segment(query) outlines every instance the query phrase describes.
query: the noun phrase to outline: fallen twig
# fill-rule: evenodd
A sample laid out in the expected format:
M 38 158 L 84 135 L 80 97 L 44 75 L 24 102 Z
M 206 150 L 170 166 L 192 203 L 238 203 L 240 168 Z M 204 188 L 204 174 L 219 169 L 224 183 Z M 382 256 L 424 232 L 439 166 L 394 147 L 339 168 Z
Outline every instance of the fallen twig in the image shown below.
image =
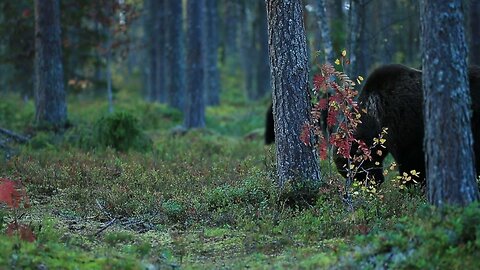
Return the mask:
M 114 218 L 107 223 L 99 230 L 95 233 L 95 236 L 99 235 L 102 232 L 112 225 L 114 224 L 117 219 L 118 218 Z
M 29 140 L 30 139 L 25 136 L 21 135 L 9 130 L 2 128 L 0 128 L 0 133 L 11 138 L 20 143 L 25 143 L 29 141 Z
M 98 199 L 95 199 L 95 201 L 97 205 L 101 212 L 105 214 L 108 218 L 112 219 L 112 215 L 108 212 L 100 202 Z

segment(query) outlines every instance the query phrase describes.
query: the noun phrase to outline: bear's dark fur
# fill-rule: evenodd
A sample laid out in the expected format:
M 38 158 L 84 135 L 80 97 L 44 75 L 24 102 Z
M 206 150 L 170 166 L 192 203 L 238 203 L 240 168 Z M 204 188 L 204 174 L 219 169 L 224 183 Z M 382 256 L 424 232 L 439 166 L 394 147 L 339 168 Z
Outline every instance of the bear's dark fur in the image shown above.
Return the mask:
M 274 124 L 273 109 L 273 104 L 271 104 L 268 110 L 266 115 L 265 134 L 265 144 L 269 145 L 275 142 Z
M 423 111 L 422 71 L 396 64 L 379 67 L 368 77 L 359 96 L 360 107 L 367 110 L 367 114 L 362 113 L 362 122 L 357 128 L 355 138 L 363 140 L 368 146 L 372 146 L 374 138 L 380 134 L 382 127 L 388 128 L 385 145 L 386 149 L 378 147 L 372 150 L 372 160 L 364 162 L 361 167 L 367 171 L 361 171 L 354 177 L 359 180 L 364 180 L 368 176 L 371 180 L 374 176 L 376 184 L 381 184 L 384 180 L 382 162 L 388 152 L 392 154 L 398 166 L 400 174 L 414 170 L 420 173 L 420 177 L 417 181 L 423 182 L 425 177 L 425 163 L 423 147 L 424 130 Z M 472 66 L 468 71 L 473 112 L 472 123 L 472 129 L 474 141 L 475 162 L 480 165 L 480 67 Z M 338 169 L 345 177 L 346 173 L 345 168 L 346 161 L 343 157 L 335 156 L 335 162 Z M 354 154 L 358 149 L 358 145 L 353 145 L 350 153 Z M 377 154 L 377 150 L 382 150 L 382 156 Z M 480 172 L 477 165 L 477 174 Z

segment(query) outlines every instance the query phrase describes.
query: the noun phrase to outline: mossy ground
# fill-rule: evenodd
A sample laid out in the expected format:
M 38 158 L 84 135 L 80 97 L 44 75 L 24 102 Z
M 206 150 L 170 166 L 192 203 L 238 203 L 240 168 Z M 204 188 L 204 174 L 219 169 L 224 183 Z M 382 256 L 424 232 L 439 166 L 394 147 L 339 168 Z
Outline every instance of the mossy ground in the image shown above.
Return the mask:
M 27 146 L 19 146 L 17 156 L 0 165 L 0 176 L 20 180 L 26 185 L 32 208 L 21 210 L 21 220 L 31 226 L 38 237 L 35 243 L 21 242 L 14 238 L 0 237 L 0 268 L 61 269 L 280 269 L 473 269 L 479 266 L 477 260 L 480 243 L 479 211 L 477 205 L 464 210 L 452 209 L 441 212 L 427 207 L 421 192 L 404 192 L 387 182 L 377 194 L 359 193 L 353 198 L 353 211 L 344 203 L 342 195 L 343 182 L 329 162 L 321 162 L 325 182 L 318 191 L 316 202 L 301 209 L 285 205 L 275 185 L 274 146 L 263 146 L 263 123 L 269 100 L 248 103 L 241 101 L 240 91 L 224 94 L 222 106 L 207 109 L 207 129 L 180 134 L 171 130 L 182 122 L 182 114 L 163 105 L 145 103 L 139 98 L 133 98 L 124 91 L 117 92 L 116 109 L 131 113 L 137 118 L 139 127 L 151 140 L 151 148 L 122 152 L 106 147 L 95 147 L 94 122 L 105 114 L 107 104 L 96 99 L 70 100 L 69 111 L 73 127 L 60 137 L 47 132 L 38 133 Z M 33 106 L 12 95 L 1 99 L 9 101 L 0 107 L 13 118 L 0 118 L 0 125 L 23 132 L 31 121 Z M 12 213 L 3 208 L 4 224 L 12 218 Z

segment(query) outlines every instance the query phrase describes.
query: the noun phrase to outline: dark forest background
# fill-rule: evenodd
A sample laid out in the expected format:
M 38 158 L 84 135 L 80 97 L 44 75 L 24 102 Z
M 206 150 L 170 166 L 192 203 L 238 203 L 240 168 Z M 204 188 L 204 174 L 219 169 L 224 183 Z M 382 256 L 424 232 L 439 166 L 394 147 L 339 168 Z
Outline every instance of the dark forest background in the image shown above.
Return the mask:
M 73 1 L 65 0 L 60 2 L 64 75 L 68 97 L 97 96 L 107 96 L 110 72 L 113 80 L 112 92 L 117 93 L 126 83 L 135 85 L 129 92 L 150 101 L 165 103 L 179 109 L 182 105 L 185 87 L 185 70 L 187 61 L 185 52 L 187 13 L 180 3 L 167 6 L 167 1 Z M 350 75 L 367 75 L 373 68 L 386 63 L 399 63 L 420 68 L 419 13 L 418 1 L 400 0 L 392 1 L 370 0 L 356 0 L 352 1 L 326 0 L 326 18 L 319 17 L 319 1 L 304 1 L 304 15 L 313 73 L 317 64 L 328 60 L 332 63 L 343 49 L 347 49 L 352 65 Z M 232 90 L 226 78 L 235 77 L 235 83 L 243 90 L 239 98 L 253 100 L 265 97 L 269 93 L 268 44 L 265 7 L 262 1 L 247 0 L 227 1 L 206 1 L 204 21 L 202 21 L 202 36 L 205 40 L 205 86 L 208 105 L 219 105 L 219 95 L 227 95 Z M 25 101 L 33 97 L 34 13 L 31 1 L 3 1 L 0 5 L 0 92 L 21 94 Z M 470 63 L 480 62 L 479 20 L 480 4 L 476 1 L 465 1 L 466 29 L 470 52 Z M 322 38 L 321 20 L 326 20 L 330 29 L 328 39 Z M 332 50 L 325 52 L 326 42 L 331 42 Z

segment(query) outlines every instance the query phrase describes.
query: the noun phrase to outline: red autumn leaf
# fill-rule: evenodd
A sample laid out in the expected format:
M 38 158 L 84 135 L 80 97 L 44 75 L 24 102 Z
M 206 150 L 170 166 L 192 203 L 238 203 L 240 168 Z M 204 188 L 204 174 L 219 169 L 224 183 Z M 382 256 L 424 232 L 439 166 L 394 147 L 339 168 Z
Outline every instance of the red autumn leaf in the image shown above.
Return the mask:
M 321 160 L 325 160 L 329 157 L 327 155 L 328 153 L 328 145 L 327 141 L 323 138 L 321 138 L 318 147 L 319 152 Z
M 313 82 L 314 86 L 317 91 L 325 89 L 327 85 L 327 81 L 326 77 L 325 77 L 321 74 L 316 74 L 315 76 L 314 74 Z
M 18 183 L 9 179 L 1 178 L 0 181 L 0 202 L 6 203 L 9 207 L 14 208 L 18 208 L 19 204 L 22 199 L 25 199 L 25 207 L 28 207 L 28 202 L 26 194 L 24 189 L 20 189 Z
M 26 241 L 31 242 L 35 241 L 35 236 L 33 232 L 28 225 L 24 224 L 18 224 L 14 222 L 13 222 L 8 225 L 8 226 L 6 230 L 6 234 L 9 236 L 13 236 L 15 233 L 19 233 L 20 239 Z
M 302 130 L 300 135 L 300 139 L 306 146 L 310 146 L 310 125 L 307 123 L 305 123 L 302 128 Z
M 13 208 L 17 208 L 18 207 L 18 203 L 15 198 L 17 197 L 18 192 L 16 189 L 16 183 L 10 180 L 6 179 L 0 179 L 0 202 L 6 203 L 9 206 Z
M 327 124 L 329 127 L 333 127 L 337 122 L 338 111 L 334 110 L 330 110 L 327 117 Z
M 328 102 L 326 98 L 323 98 L 319 100 L 317 104 L 318 109 L 322 110 L 326 110 L 328 105 Z

